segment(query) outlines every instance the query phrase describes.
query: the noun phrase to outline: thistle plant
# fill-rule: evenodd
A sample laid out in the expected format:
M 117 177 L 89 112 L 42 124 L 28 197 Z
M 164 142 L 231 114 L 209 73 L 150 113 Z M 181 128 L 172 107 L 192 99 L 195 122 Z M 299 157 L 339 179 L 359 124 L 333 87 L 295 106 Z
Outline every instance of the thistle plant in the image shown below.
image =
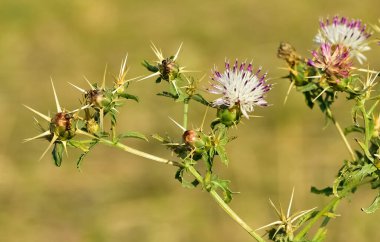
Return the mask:
M 166 56 L 153 43 L 151 47 L 157 59 L 153 61 L 144 60 L 142 64 L 148 73 L 132 78 L 128 78 L 127 57 L 122 60 L 119 74 L 113 76 L 113 81 L 109 86 L 107 67 L 100 84 L 85 79 L 83 83 L 88 87 L 83 89 L 82 84 L 70 83 L 81 95 L 79 106 L 70 111 L 61 106 L 52 80 L 53 95 L 56 105 L 56 114 L 46 115 L 28 106 L 25 106 L 47 123 L 44 124 L 35 119 L 41 133 L 34 137 L 24 140 L 46 139 L 49 143 L 41 158 L 52 148 L 51 154 L 55 165 L 60 166 L 69 148 L 80 149 L 82 153 L 77 160 L 78 169 L 87 155 L 95 146 L 102 144 L 176 168 L 174 176 L 186 189 L 198 187 L 212 196 L 217 204 L 236 222 L 257 241 L 266 241 L 265 237 L 272 241 L 280 242 L 301 241 L 323 241 L 327 231 L 326 227 L 331 219 L 336 217 L 335 210 L 342 199 L 356 192 L 361 185 L 368 185 L 379 192 L 370 206 L 361 210 L 367 213 L 372 213 L 380 207 L 380 113 L 377 109 L 380 99 L 375 89 L 379 72 L 364 68 L 360 66 L 366 59 L 363 53 L 370 50 L 370 39 L 372 32 L 360 21 L 336 16 L 331 19 L 322 20 L 314 41 L 317 45 L 307 58 L 300 56 L 290 44 L 281 43 L 277 56 L 286 61 L 288 74 L 285 78 L 290 80 L 290 90 L 294 87 L 304 95 L 307 105 L 311 108 L 317 105 L 328 121 L 334 124 L 348 151 L 350 158 L 343 161 L 333 184 L 323 189 L 312 187 L 311 192 L 332 197 L 331 201 L 320 209 L 316 207 L 291 214 L 294 192 L 293 188 L 287 212 L 279 208 L 269 201 L 279 219 L 255 230 L 250 227 L 228 204 L 232 201 L 234 193 L 230 187 L 231 181 L 220 176 L 215 165 L 219 163 L 227 166 L 230 160 L 227 154 L 229 143 L 235 139 L 229 132 L 240 125 L 243 118 L 249 121 L 256 108 L 269 106 L 265 97 L 272 87 L 261 67 L 257 67 L 252 63 L 225 60 L 224 70 L 220 71 L 216 65 L 211 70 L 208 84 L 202 86 L 201 82 L 204 78 L 191 77 L 192 72 L 181 65 L 179 59 L 182 43 L 174 55 Z M 150 82 L 152 77 L 163 89 L 157 96 L 172 99 L 175 105 L 183 105 L 182 121 L 169 118 L 180 130 L 180 135 L 173 137 L 160 134 L 145 135 L 137 131 L 118 131 L 118 117 L 122 114 L 120 107 L 131 101 L 139 102 L 139 98 L 129 92 L 131 83 Z M 136 138 L 146 142 L 150 137 L 161 144 L 172 154 L 170 159 L 162 158 L 126 145 L 123 139 Z M 349 102 L 353 103 L 352 114 L 352 125 L 343 129 L 336 119 L 332 111 L 335 100 L 339 95 L 345 95 Z M 201 123 L 198 127 L 189 127 L 188 115 L 192 105 L 200 105 L 205 109 L 202 120 L 192 120 L 192 123 Z M 355 138 L 355 148 L 346 136 L 353 132 L 358 133 L 360 138 Z M 206 115 L 215 115 L 210 123 L 206 123 Z M 320 227 L 314 228 L 318 221 Z M 265 229 L 264 235 L 258 234 Z

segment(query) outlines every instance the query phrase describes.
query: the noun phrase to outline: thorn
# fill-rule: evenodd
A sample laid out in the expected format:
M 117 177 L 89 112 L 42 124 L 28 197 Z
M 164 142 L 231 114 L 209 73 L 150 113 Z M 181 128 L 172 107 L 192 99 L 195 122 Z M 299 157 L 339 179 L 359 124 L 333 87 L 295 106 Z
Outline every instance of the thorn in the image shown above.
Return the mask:
M 50 135 L 51 134 L 49 130 L 47 131 L 46 131 L 36 136 L 31 138 L 27 138 L 23 140 L 23 143 L 27 142 L 40 138 L 46 137 Z
M 104 90 L 105 89 L 105 85 L 107 70 L 107 66 L 108 68 L 107 64 L 106 64 L 103 76 L 102 84 L 101 85 L 101 89 Z
M 88 79 L 84 76 L 83 77 L 85 80 L 89 85 L 91 89 L 91 90 L 95 90 L 94 86 L 92 85 Z
M 183 42 L 182 42 L 179 47 L 173 59 L 174 62 L 177 58 L 181 49 Z
M 49 122 L 49 123 L 51 122 L 51 118 L 41 113 L 26 105 L 22 105 L 25 107 L 41 117 L 42 118 Z
M 286 103 L 291 90 L 294 86 L 294 81 L 292 81 L 291 84 L 290 84 L 285 97 L 283 105 L 284 104 L 285 106 Z
M 42 159 L 45 155 L 47 152 L 52 146 L 58 138 L 58 136 L 54 134 L 54 135 L 47 148 L 40 157 L 39 160 L 43 160 Z
M 173 119 L 170 117 L 168 118 L 175 123 L 179 128 L 185 132 L 187 130 L 185 128 L 178 123 Z
M 68 82 L 70 85 L 77 89 L 81 92 L 85 94 L 87 93 L 87 91 L 69 82 Z
M 56 92 L 53 82 L 52 78 L 51 77 L 51 82 L 53 90 L 55 100 L 57 109 L 57 113 L 61 113 L 62 111 L 61 107 L 60 106 L 58 98 Z

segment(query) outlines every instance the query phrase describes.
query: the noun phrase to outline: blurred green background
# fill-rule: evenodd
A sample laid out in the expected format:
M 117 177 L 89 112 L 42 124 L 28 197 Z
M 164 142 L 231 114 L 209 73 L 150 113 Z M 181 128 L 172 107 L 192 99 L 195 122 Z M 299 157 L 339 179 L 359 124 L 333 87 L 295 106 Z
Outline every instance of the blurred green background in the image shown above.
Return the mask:
M 156 60 L 149 46 L 151 40 L 167 54 L 173 54 L 181 42 L 185 43 L 178 62 L 190 69 L 201 71 L 193 74 L 197 79 L 206 74 L 203 86 L 207 86 L 210 70 L 215 64 L 221 67 L 225 58 L 253 59 L 255 66 L 262 65 L 272 79 L 285 75 L 284 63 L 275 57 L 279 41 L 287 41 L 293 44 L 301 54 L 306 55 L 314 48 L 312 40 L 317 31 L 319 18 L 337 14 L 361 19 L 368 23 L 375 23 L 379 17 L 380 2 L 376 0 L 264 1 L 251 0 L 217 1 L 184 0 L 180 1 L 64 0 L 0 0 L 0 128 L 0 241 L 13 242 L 40 242 L 63 241 L 67 242 L 138 241 L 185 241 L 250 241 L 249 235 L 231 220 L 206 193 L 196 189 L 184 189 L 174 178 L 175 169 L 107 147 L 98 146 L 85 160 L 80 173 L 74 166 L 79 153 L 71 152 L 61 168 L 56 168 L 48 155 L 39 163 L 38 158 L 48 144 L 44 140 L 21 144 L 22 139 L 36 135 L 38 131 L 33 125 L 32 113 L 21 106 L 26 104 L 44 113 L 55 109 L 49 78 L 53 77 L 62 106 L 70 110 L 78 106 L 79 93 L 67 84 L 68 81 L 84 87 L 83 75 L 93 82 L 100 81 L 106 63 L 111 73 L 117 73 L 122 58 L 128 53 L 129 78 L 147 73 L 140 64 L 143 59 Z M 318 110 L 308 110 L 300 93 L 292 92 L 285 106 L 283 102 L 289 82 L 277 78 L 275 88 L 268 94 L 268 100 L 273 105 L 266 109 L 257 108 L 255 114 L 264 116 L 247 121 L 232 133 L 239 137 L 227 147 L 231 162 L 228 168 L 217 167 L 224 178 L 232 180 L 232 189 L 240 192 L 230 204 L 252 227 L 256 228 L 276 220 L 267 198 L 286 206 L 293 186 L 295 190 L 294 210 L 301 210 L 323 206 L 329 199 L 308 193 L 312 185 L 323 187 L 331 184 L 341 163 L 348 155 L 333 126 L 324 127 L 324 119 Z M 181 107 L 155 94 L 164 88 L 150 79 L 131 85 L 129 90 L 140 97 L 141 103 L 128 102 L 123 108 L 119 118 L 120 130 L 137 130 L 148 135 L 157 133 L 179 136 L 181 132 L 169 121 L 168 116 L 180 120 Z M 343 214 L 331 223 L 327 241 L 376 241 L 380 236 L 378 229 L 379 213 L 364 215 L 359 208 L 369 205 L 375 194 L 366 187 L 344 202 L 337 212 Z M 152 139 L 148 144 L 141 141 L 127 141 L 130 145 L 164 157 L 170 157 L 169 152 Z M 350 106 L 343 97 L 333 106 L 342 125 L 349 124 Z M 201 122 L 205 108 L 195 103 L 191 108 L 190 123 L 197 127 Z M 380 50 L 375 48 L 367 55 L 371 67 L 380 69 L 377 57 Z M 215 114 L 211 111 L 207 119 L 211 120 Z

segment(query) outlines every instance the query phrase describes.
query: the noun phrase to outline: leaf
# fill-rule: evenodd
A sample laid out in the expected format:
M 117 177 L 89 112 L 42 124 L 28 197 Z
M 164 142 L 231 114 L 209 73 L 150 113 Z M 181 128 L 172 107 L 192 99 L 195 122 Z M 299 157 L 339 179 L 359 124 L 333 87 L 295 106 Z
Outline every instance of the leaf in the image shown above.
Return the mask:
M 318 194 L 322 194 L 326 196 L 334 195 L 333 194 L 333 189 L 331 187 L 327 187 L 322 189 L 319 189 L 313 186 L 312 188 L 311 186 L 311 193 Z
M 52 150 L 52 155 L 54 162 L 57 167 L 60 167 L 62 163 L 63 156 L 64 146 L 62 142 L 55 142 L 54 145 L 53 152 Z
M 309 83 L 303 86 L 297 86 L 297 91 L 302 92 L 307 92 L 317 89 L 318 87 L 315 83 L 311 82 L 309 82 Z
M 157 72 L 159 71 L 158 67 L 151 65 L 145 60 L 144 60 L 142 64 L 142 65 L 148 69 L 149 71 L 153 72 Z
M 127 131 L 129 132 L 125 132 L 119 135 L 118 135 L 117 139 L 119 140 L 127 138 L 136 138 L 141 139 L 147 141 L 148 141 L 147 137 L 143 134 L 140 133 L 136 131 Z
M 191 182 L 190 182 L 185 179 L 184 178 L 184 173 L 186 170 L 187 169 L 182 167 L 178 169 L 175 175 L 175 179 L 181 182 L 182 186 L 186 188 L 193 188 L 200 184 L 199 183 L 196 179 Z
M 361 210 L 366 213 L 369 214 L 373 213 L 378 209 L 380 208 L 380 192 L 375 198 L 371 205 L 367 208 L 362 208 Z
M 99 141 L 97 140 L 93 140 L 92 144 L 91 142 L 90 145 L 88 147 L 87 151 L 86 151 L 80 155 L 77 161 L 77 168 L 80 169 L 80 166 L 86 156 L 89 152 Z
M 178 96 L 177 94 L 174 94 L 164 91 L 161 93 L 156 94 L 159 96 L 160 96 L 172 98 L 175 100 L 179 97 Z
M 127 99 L 131 99 L 137 102 L 139 102 L 139 98 L 137 96 L 125 93 L 122 93 L 118 95 L 121 97 Z
M 351 125 L 353 126 L 346 127 L 344 131 L 345 136 L 346 135 L 350 133 L 356 132 L 364 134 L 365 132 L 364 128 L 363 127 L 359 127 L 355 125 Z
M 191 96 L 191 100 L 192 99 L 202 104 L 207 106 L 211 106 L 213 104 L 209 102 L 205 99 L 199 94 L 195 94 Z
M 227 166 L 229 162 L 229 160 L 227 156 L 225 147 L 219 145 L 215 147 L 216 151 L 220 158 L 222 163 Z
M 229 186 L 230 182 L 229 180 L 224 180 L 220 179 L 215 175 L 213 175 L 211 179 L 212 189 L 214 189 L 214 190 L 218 188 L 222 190 L 223 194 L 223 198 L 224 202 L 229 203 L 232 199 L 232 194 L 233 192 L 229 189 L 228 184 Z

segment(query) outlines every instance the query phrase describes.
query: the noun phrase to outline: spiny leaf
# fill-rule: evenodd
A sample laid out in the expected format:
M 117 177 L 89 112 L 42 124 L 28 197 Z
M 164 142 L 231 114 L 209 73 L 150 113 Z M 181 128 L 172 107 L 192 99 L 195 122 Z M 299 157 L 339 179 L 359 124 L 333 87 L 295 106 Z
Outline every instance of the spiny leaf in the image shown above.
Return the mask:
M 380 192 L 375 198 L 371 205 L 367 208 L 362 208 L 362 211 L 368 214 L 373 213 L 378 209 L 380 208 Z

